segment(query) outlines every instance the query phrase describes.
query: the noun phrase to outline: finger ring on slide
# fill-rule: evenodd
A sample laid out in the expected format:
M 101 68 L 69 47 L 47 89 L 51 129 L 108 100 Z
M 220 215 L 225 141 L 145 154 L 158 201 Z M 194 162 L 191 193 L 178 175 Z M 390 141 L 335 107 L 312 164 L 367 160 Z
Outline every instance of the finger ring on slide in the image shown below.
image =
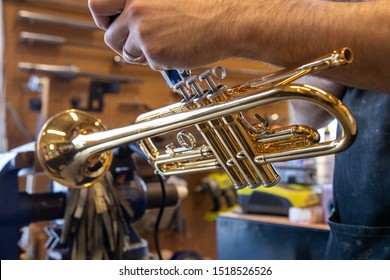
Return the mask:
M 141 56 L 135 57 L 127 52 L 123 46 L 122 52 L 122 56 L 125 62 L 133 64 L 145 64 L 146 60 L 144 54 L 139 55 Z

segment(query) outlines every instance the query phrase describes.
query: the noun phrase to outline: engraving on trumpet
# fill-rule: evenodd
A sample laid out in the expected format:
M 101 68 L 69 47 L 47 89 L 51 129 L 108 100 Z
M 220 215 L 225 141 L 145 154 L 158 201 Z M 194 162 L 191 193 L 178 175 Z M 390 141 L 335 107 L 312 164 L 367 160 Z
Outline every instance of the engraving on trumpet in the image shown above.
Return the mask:
M 349 147 L 357 133 L 356 122 L 351 112 L 336 98 L 323 90 L 307 85 L 293 84 L 295 80 L 307 74 L 311 74 L 327 68 L 352 63 L 352 52 L 346 47 L 295 68 L 281 70 L 229 88 L 221 83 L 226 73 L 220 66 L 206 71 L 198 76 L 191 76 L 190 71 L 162 71 L 163 76 L 169 86 L 184 97 L 182 101 L 141 115 L 137 118 L 136 123 L 125 127 L 100 132 L 92 128 L 101 121 L 86 113 L 76 110 L 70 110 L 52 117 L 43 127 L 37 142 L 37 156 L 44 170 L 52 179 L 70 187 L 86 187 L 102 177 L 110 164 L 110 149 L 139 140 L 139 146 L 159 174 L 166 176 L 224 169 L 237 189 L 248 187 L 255 188 L 260 186 L 271 187 L 279 182 L 280 176 L 271 163 L 275 162 L 326 155 L 339 152 Z M 316 129 L 303 125 L 293 125 L 277 128 L 270 128 L 266 120 L 259 115 L 255 116 L 257 123 L 252 124 L 244 118 L 244 111 L 273 103 L 293 99 L 298 99 L 310 102 L 325 110 L 338 120 L 342 132 L 334 141 L 321 142 Z M 181 147 L 176 147 L 172 144 L 168 145 L 165 151 L 160 151 L 151 138 L 176 130 L 180 131 L 176 136 Z M 193 125 L 201 135 L 205 143 L 198 144 L 193 134 L 182 131 Z M 208 86 L 202 87 L 203 81 Z
M 186 149 L 193 149 L 196 145 L 196 140 L 194 136 L 190 133 L 183 130 L 184 131 L 180 131 L 177 135 L 177 140 L 182 147 Z

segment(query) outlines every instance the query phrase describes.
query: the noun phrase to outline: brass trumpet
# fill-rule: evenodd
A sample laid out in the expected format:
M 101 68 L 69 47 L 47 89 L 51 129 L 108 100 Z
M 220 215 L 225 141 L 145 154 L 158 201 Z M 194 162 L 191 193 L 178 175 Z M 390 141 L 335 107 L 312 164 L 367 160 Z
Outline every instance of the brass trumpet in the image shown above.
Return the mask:
M 357 132 L 356 122 L 351 112 L 340 100 L 320 89 L 311 86 L 293 83 L 293 81 L 307 74 L 311 74 L 324 69 L 353 62 L 351 49 L 344 48 L 295 68 L 281 70 L 254 80 L 231 87 L 216 83 L 214 78 L 223 79 L 225 74 L 221 66 L 208 70 L 197 76 L 179 75 L 180 79 L 170 79 L 171 87 L 183 96 L 183 101 L 141 115 L 137 118 L 136 123 L 125 127 L 107 130 L 99 119 L 79 110 L 68 110 L 54 116 L 43 126 L 37 141 L 37 154 L 42 167 L 49 177 L 64 185 L 77 188 L 90 186 L 102 177 L 109 168 L 112 157 L 112 149 L 133 142 L 139 141 L 139 146 L 146 155 L 156 172 L 164 176 L 214 170 L 223 168 L 229 176 L 237 189 L 246 187 L 255 188 L 261 186 L 270 187 L 280 182 L 280 177 L 272 164 L 274 162 L 326 155 L 344 150 L 353 142 Z M 256 124 L 250 124 L 243 116 L 242 112 L 268 104 L 291 99 L 299 99 L 311 102 L 321 107 L 337 119 L 341 128 L 341 134 L 337 139 L 327 142 L 321 142 L 319 134 L 316 129 L 303 125 L 294 125 L 273 129 L 269 128 L 266 121 L 258 115 Z M 176 135 L 180 146 L 167 145 L 166 151 L 160 152 L 156 147 L 151 138 L 173 130 L 183 130 Z M 206 141 L 200 146 L 192 134 L 183 129 L 194 125 Z M 207 84 L 207 89 L 202 87 L 202 80 Z M 170 76 L 163 72 L 165 78 Z M 176 74 L 183 73 L 176 70 Z

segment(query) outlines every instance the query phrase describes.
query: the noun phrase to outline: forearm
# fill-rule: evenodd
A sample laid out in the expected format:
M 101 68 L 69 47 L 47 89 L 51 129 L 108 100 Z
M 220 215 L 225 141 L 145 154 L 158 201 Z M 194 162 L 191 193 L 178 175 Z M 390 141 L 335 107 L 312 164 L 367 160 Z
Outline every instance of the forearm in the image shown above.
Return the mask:
M 89 0 L 91 11 L 98 26 L 106 30 L 105 40 L 110 47 L 121 55 L 123 47 L 129 53 L 135 56 L 142 54 L 146 57 L 149 66 L 155 69 L 189 69 L 209 64 L 228 57 L 241 57 L 258 60 L 284 67 L 295 65 L 328 53 L 336 49 L 347 47 L 351 48 L 354 54 L 354 62 L 349 65 L 325 71 L 320 74 L 341 84 L 378 91 L 390 92 L 390 84 L 387 77 L 390 72 L 390 47 L 389 43 L 390 33 L 390 0 L 374 0 L 367 2 L 340 2 L 313 0 L 194 0 L 181 0 L 179 5 L 176 0 L 115 0 Z M 116 19 L 112 21 L 114 14 Z
M 234 42 L 243 43 L 236 46 L 234 55 L 248 58 L 257 59 L 280 66 L 290 66 L 329 52 L 335 49 L 347 46 L 353 50 L 354 60 L 352 64 L 323 72 L 321 75 L 342 84 L 379 91 L 390 92 L 390 84 L 387 79 L 390 72 L 390 47 L 389 43 L 390 33 L 390 1 L 384 0 L 357 3 L 302 0 L 281 1 L 285 4 L 280 5 L 280 1 L 259 1 L 241 0 L 243 14 L 253 14 L 249 17 L 242 17 L 237 23 L 237 32 L 232 34 Z

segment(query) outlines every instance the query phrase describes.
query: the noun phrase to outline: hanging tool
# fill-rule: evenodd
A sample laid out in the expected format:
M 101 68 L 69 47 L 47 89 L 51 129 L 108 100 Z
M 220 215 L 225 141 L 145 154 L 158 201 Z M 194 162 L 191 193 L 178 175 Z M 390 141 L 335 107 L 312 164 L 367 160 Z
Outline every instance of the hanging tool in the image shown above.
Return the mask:
M 80 68 L 75 65 L 57 65 L 41 64 L 25 62 L 20 62 L 16 65 L 20 70 L 32 73 L 42 73 L 65 79 L 71 79 L 83 77 L 86 77 L 102 81 L 116 81 L 126 83 L 142 83 L 144 79 L 137 78 L 121 75 L 107 74 L 103 74 L 91 72 L 81 71 Z
M 45 4 L 57 7 L 59 6 L 64 7 L 70 8 L 83 9 L 87 10 L 88 9 L 88 5 L 85 3 L 81 3 L 73 2 L 58 0 L 24 0 L 24 2 L 34 3 L 41 4 Z
M 118 81 L 103 82 L 99 81 L 92 81 L 90 82 L 88 103 L 86 107 L 80 107 L 80 98 L 73 98 L 71 102 L 72 104 L 72 108 L 79 109 L 86 111 L 102 112 L 104 108 L 104 95 L 107 93 L 113 93 L 115 94 L 120 92 L 120 86 Z
M 26 21 L 30 23 L 42 23 L 54 25 L 60 25 L 64 26 L 78 29 L 93 30 L 98 30 L 98 29 L 94 23 L 92 22 L 81 21 L 69 18 L 67 18 L 56 16 L 49 15 L 41 13 L 33 12 L 22 10 L 21 10 L 17 12 L 17 18 L 21 20 Z
M 37 33 L 22 31 L 19 36 L 20 42 L 32 45 L 37 44 L 43 44 L 57 46 L 70 45 L 87 48 L 92 48 L 106 50 L 111 50 L 108 46 L 101 44 L 94 44 L 86 42 L 69 40 L 63 36 L 52 35 L 48 34 Z

